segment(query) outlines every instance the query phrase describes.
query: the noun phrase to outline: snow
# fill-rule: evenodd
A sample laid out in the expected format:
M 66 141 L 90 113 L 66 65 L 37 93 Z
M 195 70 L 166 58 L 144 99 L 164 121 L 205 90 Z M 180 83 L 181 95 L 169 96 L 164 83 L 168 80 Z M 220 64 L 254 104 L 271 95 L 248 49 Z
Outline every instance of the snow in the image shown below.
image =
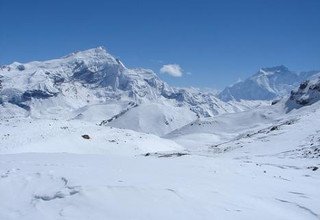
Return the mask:
M 195 113 L 186 108 L 180 107 L 173 107 L 169 105 L 151 104 L 144 104 L 132 109 L 122 116 L 114 120 L 107 125 L 111 126 L 121 128 L 129 129 L 141 132 L 155 134 L 161 136 L 168 134 L 168 133 L 185 125 L 185 124 L 193 121 L 197 118 Z
M 24 64 L 16 63 L 0 68 L 0 79 L 0 219 L 10 220 L 65 219 L 208 219 L 320 219 L 320 161 L 320 124 L 319 79 L 313 75 L 313 79 L 302 84 L 288 96 L 273 104 L 260 100 L 248 100 L 223 102 L 212 93 L 193 88 L 179 88 L 171 87 L 157 77 L 151 70 L 139 69 L 129 69 L 102 48 L 97 48 L 86 51 L 76 52 L 60 59 Z M 264 76 L 271 77 L 285 70 L 281 68 L 263 68 Z
M 231 86 L 227 87 L 219 94 L 219 98 L 220 98 L 224 101 L 237 100 L 235 101 L 246 100 L 270 100 L 288 95 L 292 89 L 299 85 L 299 83 L 315 76 L 319 74 L 320 71 L 314 71 L 302 72 L 298 74 L 289 70 L 286 66 L 277 66 L 275 67 L 265 68 L 261 68 L 257 73 L 243 81 L 236 83 Z
M 7 103 L 15 105 L 25 110 L 25 114 L 38 118 L 72 118 L 76 112 L 78 112 L 85 108 L 95 108 L 99 105 L 108 105 L 115 102 L 133 102 L 137 104 L 152 103 L 169 105 L 172 107 L 183 107 L 189 109 L 201 117 L 207 117 L 228 112 L 237 112 L 251 108 L 252 103 L 247 105 L 243 103 L 238 106 L 237 103 L 230 104 L 219 100 L 214 93 L 202 91 L 198 89 L 190 89 L 173 87 L 162 81 L 152 70 L 140 68 L 130 69 L 125 67 L 120 60 L 115 58 L 103 48 L 99 47 L 84 51 L 76 52 L 61 58 L 47 61 L 37 61 L 23 64 L 19 63 L 3 66 L 0 69 L 0 108 L 7 108 L 1 111 L 12 111 L 7 109 L 13 107 Z M 110 118 L 109 112 L 106 112 L 105 119 Z
M 19 154 L 13 155 L 1 156 L 2 171 L 6 173 L 0 182 L 1 200 L 6 202 L 0 205 L 2 219 L 129 219 L 178 219 L 210 219 L 215 218 L 222 219 L 250 219 L 254 218 L 269 219 L 316 219 L 319 197 L 319 193 L 315 184 L 319 180 L 313 171 L 305 169 L 301 164 L 298 169 L 287 168 L 283 169 L 270 165 L 265 164 L 246 163 L 240 160 L 224 159 L 197 156 L 171 159 L 147 158 L 106 157 L 99 155 L 39 154 Z
M 183 147 L 170 140 L 162 139 L 157 136 L 149 134 L 135 132 L 131 130 L 118 129 L 113 127 L 99 126 L 93 123 L 80 120 L 65 121 L 44 119 L 35 120 L 21 118 L 23 119 L 10 119 L 1 123 L 1 130 L 0 137 L 2 138 L 0 152 L 0 154 L 33 152 L 58 153 L 62 152 L 66 153 L 87 154 L 126 154 L 133 155 L 154 152 L 183 150 Z M 84 139 L 81 135 L 89 135 L 90 139 Z
M 169 219 L 254 219 L 320 219 L 320 192 L 318 188 L 320 181 L 319 170 L 313 171 L 314 167 L 319 167 L 319 152 L 315 150 L 320 148 L 320 133 L 318 125 L 320 118 L 320 102 L 286 114 L 281 105 L 270 106 L 238 113 L 221 115 L 201 122 L 207 126 L 184 127 L 168 135 L 166 139 L 150 134 L 98 125 L 92 122 L 77 119 L 68 121 L 41 119 L 16 118 L 1 120 L 0 165 L 0 219 Z M 85 134 L 89 135 L 90 139 L 81 138 Z M 173 152 L 187 153 L 179 155 Z

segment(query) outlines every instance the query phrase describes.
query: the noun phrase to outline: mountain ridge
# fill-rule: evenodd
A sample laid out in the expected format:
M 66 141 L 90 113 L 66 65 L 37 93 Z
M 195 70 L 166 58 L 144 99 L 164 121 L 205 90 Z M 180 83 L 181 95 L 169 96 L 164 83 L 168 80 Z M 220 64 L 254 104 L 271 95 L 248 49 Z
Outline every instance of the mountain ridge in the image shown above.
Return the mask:
M 286 66 L 282 65 L 279 66 L 262 68 L 256 73 L 246 79 L 246 80 L 238 82 L 232 85 L 225 88 L 218 96 L 221 100 L 226 101 L 234 100 L 238 101 L 242 99 L 245 100 L 271 100 L 277 98 L 282 97 L 288 94 L 303 81 L 314 75 L 320 71 L 309 71 L 297 73 L 289 70 Z
M 0 70 L 1 80 L 1 85 L 0 96 L 2 108 L 7 108 L 13 114 L 17 112 L 37 117 L 42 117 L 42 115 L 69 115 L 73 111 L 88 105 L 107 103 L 111 101 L 135 101 L 137 104 L 155 102 L 168 105 L 187 108 L 201 117 L 208 117 L 223 113 L 240 111 L 251 107 L 243 104 L 226 103 L 218 99 L 213 93 L 205 92 L 195 89 L 178 88 L 170 86 L 159 78 L 156 73 L 149 69 L 137 68 L 128 68 L 118 59 L 114 57 L 101 47 L 91 49 L 72 53 L 60 58 L 46 61 L 35 61 L 27 63 L 21 63 L 15 62 L 9 65 L 2 66 Z

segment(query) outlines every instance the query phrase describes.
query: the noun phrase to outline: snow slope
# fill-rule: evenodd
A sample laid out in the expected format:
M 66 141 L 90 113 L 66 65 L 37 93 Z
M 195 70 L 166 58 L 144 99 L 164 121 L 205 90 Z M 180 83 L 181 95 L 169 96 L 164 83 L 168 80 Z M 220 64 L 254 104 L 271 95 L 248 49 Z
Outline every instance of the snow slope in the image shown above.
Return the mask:
M 113 154 L 136 155 L 151 152 L 184 150 L 184 148 L 172 141 L 166 139 L 162 139 L 157 136 L 149 134 L 135 132 L 131 130 L 120 129 L 103 126 L 99 126 L 93 123 L 79 120 L 66 121 L 45 119 L 36 119 L 15 118 L 0 122 L 0 128 L 1 145 L 0 150 L 0 154 L 15 153 L 34 152 L 47 153 L 65 153 L 88 154 Z M 83 135 L 88 135 L 89 139 L 82 138 Z
M 155 136 L 81 122 L 74 120 L 63 123 L 59 120 L 9 119 L 1 123 L 0 188 L 0 219 L 159 219 L 320 219 L 320 192 L 318 188 L 320 181 L 319 169 L 320 147 L 320 134 L 319 127 L 320 113 L 319 109 L 320 102 L 316 104 L 298 109 L 287 114 L 272 109 L 273 115 L 266 118 L 254 110 L 245 112 L 240 117 L 232 114 L 218 116 L 215 120 L 217 124 L 216 131 L 224 131 L 232 135 L 229 141 L 217 141 L 214 145 L 202 147 L 197 151 L 190 150 L 190 146 L 186 146 L 187 151 L 171 141 L 162 139 Z M 89 134 L 91 139 L 82 139 L 81 134 Z M 240 123 L 233 129 L 232 120 Z M 247 122 L 249 117 L 253 117 L 252 122 Z M 280 120 L 276 120 L 276 115 L 281 116 Z M 110 141 L 114 139 L 120 144 Z M 21 133 L 22 128 L 26 133 Z
M 155 134 L 159 136 L 162 136 L 170 132 L 183 126 L 187 123 L 194 121 L 197 118 L 195 113 L 186 108 L 180 107 L 175 107 L 167 105 L 153 104 L 142 104 L 135 108 L 133 108 L 120 117 L 113 120 L 110 123 L 106 124 L 113 127 L 129 129 L 141 132 Z

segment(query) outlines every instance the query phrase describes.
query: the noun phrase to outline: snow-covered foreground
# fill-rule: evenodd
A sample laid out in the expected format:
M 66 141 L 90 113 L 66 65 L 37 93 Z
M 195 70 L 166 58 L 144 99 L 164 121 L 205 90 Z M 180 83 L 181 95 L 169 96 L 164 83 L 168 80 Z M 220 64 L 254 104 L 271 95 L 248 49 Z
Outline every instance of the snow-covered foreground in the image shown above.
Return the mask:
M 319 213 L 320 195 L 318 187 L 320 182 L 319 174 L 307 168 L 311 164 L 306 161 L 286 160 L 285 162 L 281 159 L 266 162 L 265 158 L 261 160 L 246 158 L 186 156 L 177 158 L 133 157 L 98 155 L 26 153 L 13 155 L 1 155 L 0 208 L 0 219 L 252 219 L 256 218 L 265 219 L 319 219 Z
M 17 118 L 2 120 L 0 126 L 0 219 L 163 219 L 320 219 L 320 177 L 319 173 L 320 161 L 320 103 L 311 106 L 302 108 L 285 115 L 274 110 L 255 110 L 242 113 L 218 116 L 212 120 L 198 121 L 175 131 L 163 138 L 149 134 L 97 125 L 88 121 L 74 120 L 66 121 L 43 119 L 29 119 Z

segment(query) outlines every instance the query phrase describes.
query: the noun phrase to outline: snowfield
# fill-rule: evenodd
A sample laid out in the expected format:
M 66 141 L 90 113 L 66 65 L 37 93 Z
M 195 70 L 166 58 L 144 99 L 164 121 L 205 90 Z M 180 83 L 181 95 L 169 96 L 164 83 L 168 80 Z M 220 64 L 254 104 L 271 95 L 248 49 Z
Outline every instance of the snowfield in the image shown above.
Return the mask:
M 117 129 L 112 127 L 101 126 L 91 123 L 83 121 L 65 121 L 41 119 L 36 120 L 28 119 L 11 119 L 1 123 L 1 154 L 33 152 L 38 153 L 64 153 L 87 154 L 113 154 L 136 155 L 150 152 L 184 150 L 183 148 L 173 141 L 166 139 L 162 139 L 156 135 L 140 133 L 130 130 Z M 88 134 L 88 139 L 84 136 Z
M 164 82 L 151 70 L 126 68 L 122 62 L 108 54 L 102 47 L 75 53 L 59 59 L 24 64 L 14 63 L 0 68 L 0 220 L 70 220 L 93 219 L 97 220 L 158 219 L 209 219 L 264 219 L 295 220 L 320 219 L 320 84 L 319 75 L 315 75 L 283 98 L 275 101 L 245 100 L 224 102 L 211 93 L 192 88 L 188 89 L 171 87 Z M 299 75 L 289 73 L 285 67 L 275 67 L 254 76 L 261 88 L 270 87 L 269 93 L 275 96 L 294 86 Z M 293 77 L 294 85 L 285 79 Z M 271 89 L 272 81 L 280 83 Z M 255 86 L 247 88 L 255 94 Z
M 280 120 L 275 115 L 282 115 L 278 112 L 279 106 L 270 109 L 270 118 L 262 117 L 259 109 L 240 113 L 218 116 L 214 120 L 219 126 L 209 125 L 210 129 L 202 128 L 201 133 L 182 128 L 179 132 L 173 132 L 171 140 L 157 137 L 155 135 L 97 125 L 89 122 L 74 120 L 63 122 L 57 120 L 16 118 L 3 120 L 0 126 L 1 135 L 0 176 L 0 219 L 227 219 L 320 219 L 320 191 L 318 187 L 320 183 L 319 167 L 320 149 L 320 102 L 314 105 L 294 110 Z M 257 115 L 251 122 L 245 119 Z M 82 138 L 86 133 L 90 139 Z M 232 128 L 232 122 L 239 122 Z M 240 130 L 244 126 L 249 128 Z

